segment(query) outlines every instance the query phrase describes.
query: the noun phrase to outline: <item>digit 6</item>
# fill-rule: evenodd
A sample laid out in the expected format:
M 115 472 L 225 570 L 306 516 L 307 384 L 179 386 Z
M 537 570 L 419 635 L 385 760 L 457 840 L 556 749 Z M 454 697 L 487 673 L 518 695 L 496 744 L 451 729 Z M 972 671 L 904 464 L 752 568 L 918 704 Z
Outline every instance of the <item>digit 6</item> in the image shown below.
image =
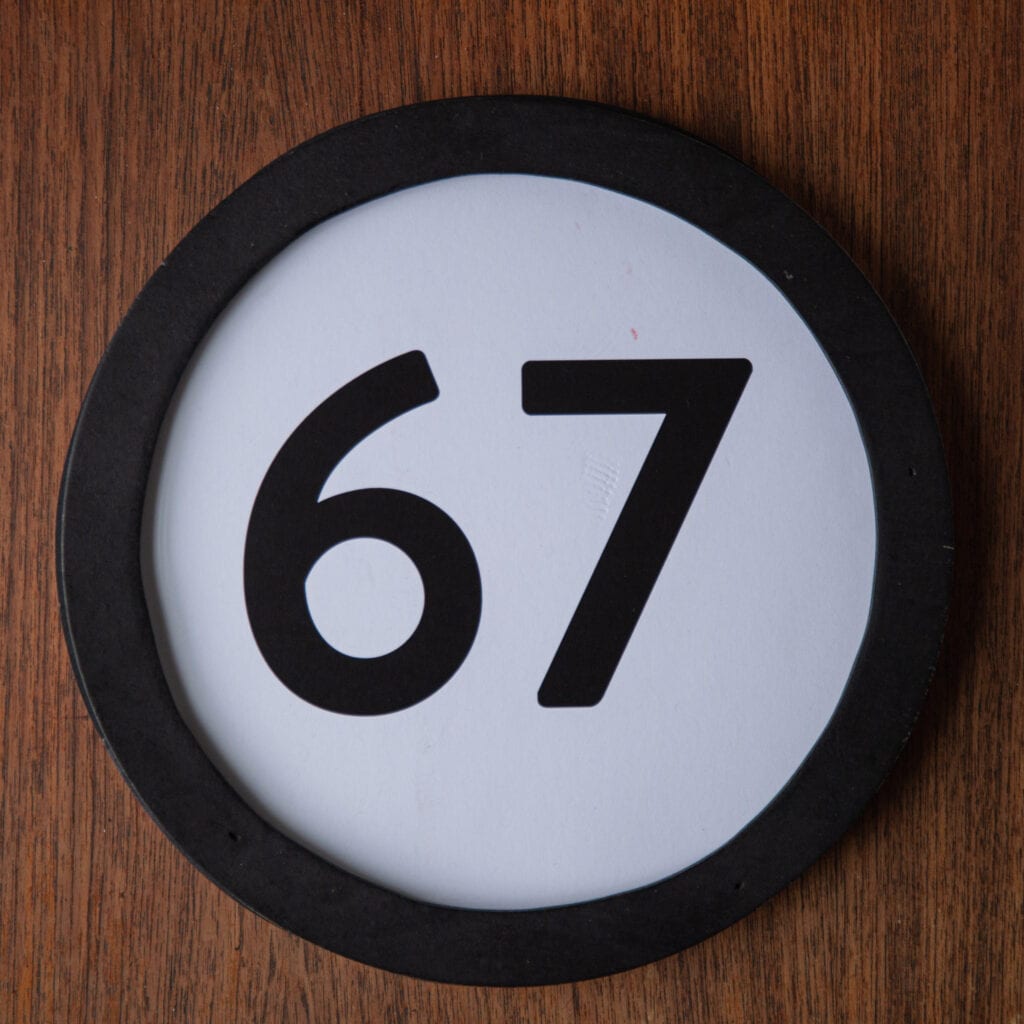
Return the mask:
M 424 353 L 412 351 L 377 366 L 333 393 L 296 428 L 276 455 L 260 487 L 250 517 L 244 552 L 244 585 L 247 613 L 259 650 L 276 676 L 299 697 L 326 710 L 353 715 L 379 715 L 403 710 L 431 696 L 453 676 L 471 649 L 479 623 L 482 602 L 480 574 L 472 548 L 458 525 L 436 505 L 416 495 L 396 489 L 376 488 L 357 490 L 317 501 L 327 475 L 355 446 L 389 421 L 437 398 L 440 393 Z M 361 536 L 393 543 L 415 563 L 424 586 L 424 608 L 418 627 L 402 646 L 378 658 L 357 658 L 337 651 L 322 638 L 311 620 L 305 596 L 305 581 L 314 564 L 330 547 Z

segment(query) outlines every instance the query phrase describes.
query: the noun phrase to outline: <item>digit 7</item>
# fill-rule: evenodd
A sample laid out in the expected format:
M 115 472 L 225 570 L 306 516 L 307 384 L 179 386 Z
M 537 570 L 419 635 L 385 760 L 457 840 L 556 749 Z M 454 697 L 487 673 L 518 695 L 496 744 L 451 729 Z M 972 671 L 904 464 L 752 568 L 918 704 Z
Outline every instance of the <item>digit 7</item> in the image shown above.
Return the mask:
M 601 702 L 753 369 L 747 359 L 678 359 L 658 360 L 529 361 L 522 366 L 522 405 L 528 415 L 613 415 L 664 412 L 664 419 L 540 687 L 537 700 L 544 707 L 589 707 Z

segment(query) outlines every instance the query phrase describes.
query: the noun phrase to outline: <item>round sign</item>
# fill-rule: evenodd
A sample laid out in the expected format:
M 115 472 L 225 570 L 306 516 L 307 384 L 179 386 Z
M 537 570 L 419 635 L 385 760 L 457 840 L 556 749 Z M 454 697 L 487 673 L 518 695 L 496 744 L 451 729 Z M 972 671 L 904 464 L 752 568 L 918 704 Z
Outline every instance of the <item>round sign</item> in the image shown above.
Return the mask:
M 239 900 L 282 926 L 349 957 L 421 977 L 470 983 L 529 984 L 579 979 L 635 966 L 691 945 L 750 911 L 811 863 L 846 829 L 892 766 L 919 709 L 941 638 L 952 550 L 948 490 L 939 437 L 914 361 L 880 301 L 840 249 L 795 206 L 727 155 L 665 126 L 593 104 L 524 97 L 446 101 L 392 111 L 326 133 L 269 165 L 201 222 L 148 282 L 111 343 L 82 410 L 65 471 L 58 535 L 60 590 L 69 648 L 86 701 L 119 766 L 153 815 L 192 861 Z

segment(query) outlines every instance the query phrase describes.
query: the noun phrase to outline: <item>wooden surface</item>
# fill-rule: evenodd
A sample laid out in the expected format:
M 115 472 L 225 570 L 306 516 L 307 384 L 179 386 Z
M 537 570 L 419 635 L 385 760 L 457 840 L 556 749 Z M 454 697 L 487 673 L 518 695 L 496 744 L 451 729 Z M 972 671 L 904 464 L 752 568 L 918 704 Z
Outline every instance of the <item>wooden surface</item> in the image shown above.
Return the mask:
M 805 1021 L 1024 1022 L 1024 691 L 1022 687 L 1022 491 L 1024 230 L 1024 24 L 1015 1 L 875 4 L 819 0 L 639 0 L 280 3 L 27 2 L 0 0 L 0 375 L 3 625 L 0 919 L 0 1022 L 324 1021 Z M 555 93 L 624 105 L 698 133 L 749 163 L 815 215 L 852 255 L 892 309 L 920 360 L 947 444 L 957 512 L 957 580 L 943 657 L 918 729 L 895 773 L 851 833 L 798 881 L 746 920 L 688 952 L 628 974 L 572 986 L 507 991 L 440 986 L 397 977 L 327 954 L 244 911 L 186 863 L 137 803 L 98 739 L 74 684 L 59 629 L 52 540 L 59 475 L 77 409 L 104 346 L 132 297 L 183 233 L 229 191 L 286 148 L 330 126 L 389 106 L 436 97 L 495 92 Z

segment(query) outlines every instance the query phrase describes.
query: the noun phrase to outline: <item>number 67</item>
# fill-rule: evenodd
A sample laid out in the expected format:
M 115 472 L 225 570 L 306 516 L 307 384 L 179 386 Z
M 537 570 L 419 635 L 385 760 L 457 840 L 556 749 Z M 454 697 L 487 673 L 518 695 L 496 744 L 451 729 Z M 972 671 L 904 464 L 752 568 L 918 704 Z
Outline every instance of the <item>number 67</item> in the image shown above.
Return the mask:
M 424 353 L 413 350 L 379 365 L 343 386 L 307 416 L 280 448 L 261 483 L 250 517 L 243 558 L 246 609 L 259 650 L 276 676 L 298 696 L 326 710 L 353 715 L 378 715 L 403 710 L 434 694 L 456 673 L 475 641 L 482 601 L 480 574 L 470 542 L 455 522 L 432 502 L 402 490 L 372 487 L 317 500 L 327 475 L 356 445 L 391 420 L 439 397 L 439 390 Z M 752 365 L 745 359 L 530 361 L 522 366 L 522 405 L 527 415 L 605 415 L 664 412 L 664 419 L 539 689 L 538 700 L 545 707 L 590 707 L 602 699 L 749 378 Z M 327 644 L 313 625 L 305 599 L 305 581 L 314 564 L 330 547 L 361 536 L 392 542 L 414 562 L 424 582 L 424 610 L 416 630 L 399 648 L 377 658 L 350 657 Z

